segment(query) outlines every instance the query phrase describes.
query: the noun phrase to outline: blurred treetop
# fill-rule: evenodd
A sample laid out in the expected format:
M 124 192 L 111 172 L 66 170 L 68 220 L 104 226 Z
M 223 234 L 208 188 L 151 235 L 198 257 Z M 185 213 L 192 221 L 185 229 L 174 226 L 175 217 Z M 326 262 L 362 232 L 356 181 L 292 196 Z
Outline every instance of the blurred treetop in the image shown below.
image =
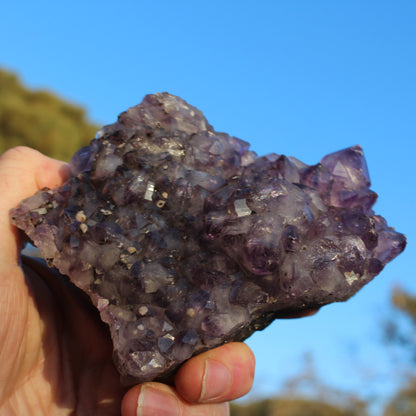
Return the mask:
M 365 408 L 365 404 L 353 403 L 355 404 L 347 407 L 333 405 L 322 401 L 305 399 L 300 397 L 296 398 L 286 398 L 282 397 L 280 398 L 266 399 L 246 405 L 231 404 L 231 416 L 369 416 Z
M 34 148 L 47 155 L 62 160 L 68 161 L 76 150 L 87 144 L 93 138 L 98 127 L 87 120 L 86 113 L 84 109 L 63 100 L 52 93 L 42 90 L 30 90 L 23 86 L 18 77 L 13 73 L 0 69 L 0 154 L 9 148 L 19 145 L 24 145 Z
M 403 348 L 403 352 L 408 351 L 413 360 L 406 363 L 406 368 L 408 372 L 404 386 L 398 392 L 385 409 L 383 416 L 412 416 L 416 415 L 416 351 L 416 297 L 402 289 L 398 288 L 393 292 L 392 298 L 393 304 L 406 315 L 411 324 L 411 330 L 403 333 L 399 328 L 395 328 L 389 335 L 391 342 L 395 343 Z

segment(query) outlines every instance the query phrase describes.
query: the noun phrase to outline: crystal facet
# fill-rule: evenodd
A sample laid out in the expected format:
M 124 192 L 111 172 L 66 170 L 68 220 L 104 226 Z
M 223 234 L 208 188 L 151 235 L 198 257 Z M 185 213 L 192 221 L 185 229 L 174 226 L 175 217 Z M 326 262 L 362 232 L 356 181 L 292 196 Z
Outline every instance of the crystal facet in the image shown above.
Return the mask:
M 141 382 L 170 376 L 181 363 L 195 354 L 233 340 L 242 340 L 279 317 L 349 298 L 383 269 L 384 265 L 400 253 L 406 245 L 405 237 L 387 226 L 386 221 L 371 210 L 377 195 L 371 191 L 368 171 L 361 147 L 356 146 L 325 156 L 318 165 L 308 166 L 294 158 L 275 154 L 257 157 L 246 142 L 214 130 L 199 110 L 177 97 L 164 93 L 146 96 L 142 103 L 121 114 L 116 123 L 102 128 L 90 145 L 79 150 L 71 161 L 72 174 L 65 184 L 54 190 L 46 189 L 27 199 L 11 212 L 12 222 L 26 233 L 51 265 L 55 266 L 90 296 L 110 330 L 113 342 L 115 362 L 125 383 Z

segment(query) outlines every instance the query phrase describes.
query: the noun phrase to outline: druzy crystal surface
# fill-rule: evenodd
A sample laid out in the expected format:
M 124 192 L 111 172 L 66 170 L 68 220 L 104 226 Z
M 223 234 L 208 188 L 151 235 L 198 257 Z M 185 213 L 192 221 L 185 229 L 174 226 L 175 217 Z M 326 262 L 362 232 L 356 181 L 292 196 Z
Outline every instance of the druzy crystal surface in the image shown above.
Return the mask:
M 71 161 L 72 174 L 65 184 L 54 190 L 45 189 L 24 201 L 11 214 L 12 222 L 24 231 L 51 265 L 55 266 L 90 296 L 110 330 L 113 342 L 115 362 L 125 382 L 141 382 L 169 375 L 182 363 L 193 355 L 232 340 L 242 340 L 278 317 L 348 299 L 382 270 L 385 265 L 405 248 L 405 237 L 387 226 L 386 221 L 371 210 L 377 195 L 369 189 L 370 181 L 362 149 L 356 146 L 325 156 L 317 165 L 309 166 L 294 158 L 274 154 L 258 157 L 244 141 L 214 130 L 199 110 L 177 97 L 164 93 L 146 96 L 142 103 L 121 114 L 115 124 L 104 127 L 90 145 L 78 151 Z

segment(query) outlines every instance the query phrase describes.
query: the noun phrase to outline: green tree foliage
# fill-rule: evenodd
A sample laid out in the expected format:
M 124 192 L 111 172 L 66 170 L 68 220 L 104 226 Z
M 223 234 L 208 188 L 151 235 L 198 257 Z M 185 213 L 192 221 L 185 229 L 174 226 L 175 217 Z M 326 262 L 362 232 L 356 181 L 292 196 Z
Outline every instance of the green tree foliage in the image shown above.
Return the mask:
M 59 159 L 68 161 L 76 150 L 87 144 L 94 137 L 97 127 L 90 123 L 86 118 L 85 110 L 67 102 L 47 91 L 31 91 L 23 86 L 16 75 L 7 71 L 0 69 L 0 154 L 9 148 L 19 145 L 25 145 L 36 149 L 49 156 Z

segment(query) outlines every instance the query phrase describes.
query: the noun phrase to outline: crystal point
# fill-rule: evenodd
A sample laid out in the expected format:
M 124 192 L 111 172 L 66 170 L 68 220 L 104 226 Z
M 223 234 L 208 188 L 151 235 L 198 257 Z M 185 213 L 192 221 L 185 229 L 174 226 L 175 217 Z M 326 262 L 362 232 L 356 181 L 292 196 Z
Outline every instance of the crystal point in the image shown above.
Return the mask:
M 146 96 L 142 103 L 121 114 L 117 122 L 100 130 L 90 145 L 79 150 L 71 160 L 71 176 L 65 184 L 55 190 L 44 190 L 25 200 L 11 212 L 12 223 L 23 230 L 48 260 L 90 296 L 110 330 L 113 342 L 115 362 L 125 383 L 142 382 L 169 376 L 189 357 L 232 340 L 242 340 L 258 329 L 262 329 L 276 318 L 349 298 L 383 269 L 384 265 L 404 250 L 406 239 L 387 225 L 386 221 L 371 210 L 377 195 L 369 189 L 369 175 L 361 146 L 356 146 L 327 155 L 316 165 L 308 166 L 294 158 L 275 154 L 259 157 L 249 149 L 248 143 L 213 129 L 201 112 L 178 97 L 165 93 Z

